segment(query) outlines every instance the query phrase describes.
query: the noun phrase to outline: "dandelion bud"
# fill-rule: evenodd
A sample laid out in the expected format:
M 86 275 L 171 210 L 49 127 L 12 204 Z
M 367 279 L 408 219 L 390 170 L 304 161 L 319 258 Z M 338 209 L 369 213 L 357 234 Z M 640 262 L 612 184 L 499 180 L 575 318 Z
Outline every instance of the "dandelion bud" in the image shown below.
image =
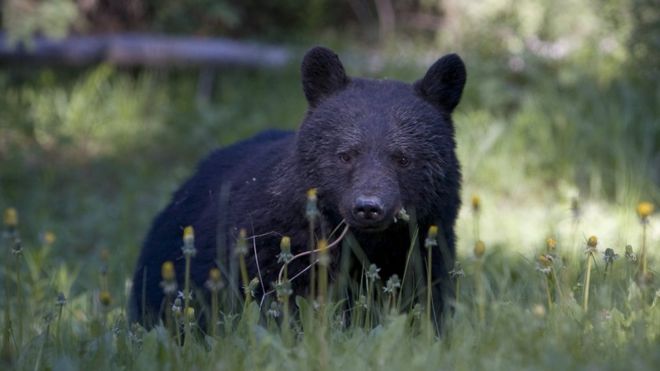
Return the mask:
M 475 244 L 473 252 L 476 257 L 479 258 L 483 256 L 485 252 L 485 243 L 482 241 L 480 240 L 475 243 Z
M 654 205 L 650 202 L 642 202 L 637 205 L 637 213 L 642 220 L 646 220 L 654 211 Z
M 254 277 L 249 283 L 245 288 L 244 286 L 245 295 L 254 298 L 255 296 L 255 291 L 260 281 L 257 277 Z
M 471 199 L 471 204 L 473 212 L 474 212 L 476 213 L 480 211 L 480 197 L 477 195 L 473 195 Z
M 546 241 L 546 243 L 547 251 L 550 252 L 555 250 L 557 245 L 557 241 L 556 240 L 552 238 L 548 238 Z
M 194 322 L 195 320 L 195 309 L 192 307 L 186 307 L 185 310 L 185 318 L 190 322 Z
M 429 228 L 426 240 L 425 241 L 424 245 L 426 248 L 430 248 L 434 246 L 437 246 L 437 242 L 438 228 L 436 225 L 431 225 Z
M 171 309 L 174 314 L 174 315 L 178 317 L 181 314 L 182 310 L 182 302 L 181 298 L 177 297 L 174 302 L 171 308 Z
M 428 233 L 428 237 L 431 238 L 435 239 L 437 237 L 438 233 L 438 227 L 435 225 L 431 225 L 429 228 Z
M 310 188 L 307 192 L 307 200 L 310 202 L 316 202 L 317 200 L 317 188 Z
M 15 208 L 7 208 L 4 213 L 4 223 L 7 227 L 12 228 L 13 228 L 17 227 L 18 223 L 18 214 Z
M 317 188 L 312 188 L 307 191 L 306 217 L 310 220 L 313 220 L 320 214 L 317 205 Z
M 112 297 L 109 291 L 105 290 L 104 290 L 99 293 L 99 300 L 102 305 L 106 306 L 106 307 L 110 305 L 112 301 Z
M 205 283 L 205 287 L 210 291 L 216 293 L 220 291 L 224 286 L 221 277 L 221 271 L 217 268 L 212 268 L 209 272 L 209 278 Z
M 247 244 L 247 233 L 245 229 L 242 227 L 239 231 L 239 235 L 236 244 L 235 253 L 240 256 L 244 256 L 248 253 Z
M 286 236 L 283 236 L 280 243 L 280 248 L 282 252 L 290 252 L 291 246 L 291 242 L 290 237 Z
M 219 269 L 217 268 L 212 268 L 209 273 L 209 277 L 212 281 L 217 282 L 219 282 L 221 279 L 221 274 Z
M 291 252 L 291 242 L 289 237 L 287 236 L 283 236 L 280 243 L 280 247 L 281 251 L 278 255 L 278 263 L 282 263 L 286 264 L 290 262 L 293 258 L 293 256 Z
M 164 280 L 169 281 L 174 280 L 175 276 L 175 271 L 173 263 L 171 261 L 167 261 L 162 264 L 161 269 L 161 275 L 163 279 Z
M 190 245 L 194 243 L 194 230 L 192 226 L 188 226 L 184 228 L 183 237 L 184 244 Z
M 328 266 L 330 262 L 330 258 L 327 251 L 328 249 L 328 245 L 327 240 L 321 238 L 318 242 L 319 258 L 319 264 L 323 266 Z

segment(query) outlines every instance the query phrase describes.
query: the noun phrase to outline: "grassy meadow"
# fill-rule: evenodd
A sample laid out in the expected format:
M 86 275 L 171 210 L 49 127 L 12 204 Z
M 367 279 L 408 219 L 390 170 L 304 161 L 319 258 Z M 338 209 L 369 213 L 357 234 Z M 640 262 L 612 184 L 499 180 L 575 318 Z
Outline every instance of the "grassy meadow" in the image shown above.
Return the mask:
M 0 65 L 0 210 L 3 214 L 0 248 L 0 368 L 14 370 L 122 369 L 129 370 L 220 369 L 324 370 L 533 369 L 611 369 L 656 370 L 660 368 L 660 134 L 660 86 L 650 41 L 642 52 L 624 41 L 638 30 L 611 18 L 620 2 L 609 1 L 602 14 L 579 8 L 580 18 L 551 12 L 554 2 L 539 0 L 528 2 L 546 7 L 545 18 L 531 17 L 537 9 L 520 7 L 519 13 L 496 19 L 473 11 L 453 25 L 454 31 L 421 38 L 406 35 L 375 45 L 352 39 L 337 31 L 290 39 L 296 62 L 281 69 L 259 70 L 236 68 L 215 70 L 210 91 L 200 88 L 205 75 L 194 69 L 143 69 L 98 65 L 82 68 Z M 454 114 L 459 156 L 463 169 L 463 204 L 457 227 L 458 266 L 454 269 L 457 293 L 454 313 L 444 321 L 440 335 L 432 330 L 424 286 L 416 300 L 402 300 L 403 287 L 390 277 L 378 277 L 377 267 L 365 267 L 362 283 L 355 283 L 357 300 L 349 302 L 337 294 L 337 283 L 325 284 L 322 264 L 317 268 L 319 291 L 334 295 L 292 299 L 293 308 L 274 300 L 263 305 L 251 299 L 231 306 L 226 288 L 211 275 L 208 288 L 219 300 L 209 309 L 197 302 L 181 303 L 171 311 L 169 321 L 149 332 L 126 321 L 127 293 L 140 246 L 153 217 L 166 205 L 172 192 L 193 172 L 197 162 L 212 149 L 233 143 L 267 128 L 296 129 L 306 111 L 297 64 L 306 47 L 319 43 L 335 47 L 350 75 L 415 81 L 442 54 L 457 50 L 467 64 L 468 80 L 463 99 Z M 556 44 L 534 45 L 535 35 L 561 40 L 566 25 L 573 27 L 571 42 L 582 42 L 566 56 Z M 202 311 L 213 312 L 213 326 L 199 327 L 194 320 Z M 515 22 L 514 37 L 496 27 Z M 172 330 L 178 325 L 184 330 L 185 342 Z M 177 8 L 169 8 L 168 19 L 177 19 Z M 194 247 L 193 234 L 181 241 Z M 467 29 L 480 22 L 481 28 L 470 34 Z M 163 281 L 172 280 L 164 266 Z

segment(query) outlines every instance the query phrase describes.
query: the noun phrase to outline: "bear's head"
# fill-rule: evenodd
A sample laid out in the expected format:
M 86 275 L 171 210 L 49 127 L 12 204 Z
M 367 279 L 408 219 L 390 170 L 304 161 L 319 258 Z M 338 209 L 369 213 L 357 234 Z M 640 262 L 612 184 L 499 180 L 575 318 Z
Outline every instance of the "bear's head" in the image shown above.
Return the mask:
M 421 79 L 411 84 L 389 80 L 377 80 L 349 77 L 336 54 L 329 49 L 317 47 L 307 52 L 302 63 L 302 85 L 309 107 L 296 139 L 296 161 L 302 177 L 309 182 L 308 186 L 318 188 L 320 203 L 325 212 L 345 221 L 353 228 L 363 231 L 375 232 L 385 230 L 396 221 L 396 215 L 403 208 L 414 209 L 418 218 L 431 218 L 441 212 L 446 202 L 457 203 L 457 195 L 460 184 L 460 171 L 455 152 L 454 130 L 450 115 L 459 102 L 466 79 L 466 71 L 462 60 L 455 54 L 446 55 L 435 62 Z

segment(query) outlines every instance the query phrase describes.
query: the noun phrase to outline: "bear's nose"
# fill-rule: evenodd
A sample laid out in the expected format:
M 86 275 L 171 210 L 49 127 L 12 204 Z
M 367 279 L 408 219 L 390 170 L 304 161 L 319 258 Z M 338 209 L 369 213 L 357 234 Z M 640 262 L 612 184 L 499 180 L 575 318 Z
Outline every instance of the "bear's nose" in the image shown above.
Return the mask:
M 367 224 L 371 224 L 381 222 L 384 217 L 384 208 L 381 199 L 377 197 L 361 196 L 355 200 L 352 212 L 355 219 L 360 222 Z

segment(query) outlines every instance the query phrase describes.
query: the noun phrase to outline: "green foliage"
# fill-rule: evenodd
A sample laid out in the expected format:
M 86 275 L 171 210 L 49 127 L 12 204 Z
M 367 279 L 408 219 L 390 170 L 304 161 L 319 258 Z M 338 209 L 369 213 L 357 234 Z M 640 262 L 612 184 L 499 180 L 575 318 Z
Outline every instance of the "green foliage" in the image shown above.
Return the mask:
M 459 156 L 463 165 L 465 201 L 475 192 L 482 196 L 477 238 L 469 208 L 464 207 L 457 225 L 459 258 L 466 274 L 460 278 L 458 306 L 440 338 L 429 338 L 423 309 L 407 299 L 397 300 L 402 310 L 394 313 L 383 289 L 388 277 L 373 283 L 373 298 L 355 301 L 355 320 L 347 321 L 347 302 L 339 300 L 326 306 L 322 316 L 310 298 L 296 298 L 290 337 L 281 331 L 276 318 L 260 318 L 257 303 L 233 311 L 221 294 L 218 336 L 196 338 L 180 348 L 164 326 L 148 333 L 125 322 L 127 280 L 150 221 L 179 183 L 192 173 L 195 162 L 216 146 L 229 144 L 269 127 L 295 129 L 306 110 L 296 65 L 280 71 L 216 70 L 210 95 L 198 88 L 206 75 L 193 70 L 125 70 L 104 65 L 86 69 L 12 67 L 0 70 L 0 207 L 17 206 L 21 216 L 22 255 L 12 254 L 11 241 L 4 239 L 0 267 L 0 367 L 110 369 L 222 368 L 227 369 L 558 369 L 655 369 L 660 362 L 657 349 L 660 325 L 657 281 L 638 286 L 637 266 L 624 258 L 623 247 L 630 243 L 638 254 L 641 243 L 639 220 L 631 210 L 640 199 L 660 201 L 660 116 L 657 56 L 658 15 L 654 1 L 521 1 L 515 0 L 394 2 L 397 34 L 374 52 L 372 43 L 361 43 L 350 30 L 352 5 L 367 4 L 367 22 L 358 35 L 368 39 L 376 17 L 372 2 L 292 1 L 145 1 L 137 8 L 116 6 L 97 13 L 77 10 L 66 0 L 51 2 L 3 2 L 3 29 L 21 41 L 38 31 L 60 36 L 86 19 L 91 28 L 112 24 L 132 29 L 116 20 L 129 18 L 146 30 L 248 36 L 263 39 L 314 39 L 316 43 L 348 45 L 340 52 L 350 74 L 415 81 L 444 51 L 457 50 L 467 62 L 469 78 L 463 101 L 454 114 Z M 585 269 L 584 242 L 594 232 L 601 242 L 591 274 L 589 311 L 581 309 Z M 556 278 L 537 271 L 537 260 L 548 235 L 557 238 Z M 440 28 L 411 35 L 409 15 L 419 11 L 443 19 Z M 648 233 L 649 267 L 657 276 L 658 216 L 650 218 Z M 610 246 L 620 256 L 605 273 L 602 251 Z M 470 257 L 476 239 L 486 241 L 486 253 L 480 262 Z M 367 293 L 364 285 L 353 283 L 349 288 L 359 295 Z M 110 306 L 103 306 L 99 299 L 102 290 L 110 294 Z M 56 242 L 46 242 L 47 230 L 57 234 Z M 343 29 L 334 36 L 324 34 L 324 28 Z M 98 279 L 105 266 L 107 287 Z M 56 302 L 60 291 L 66 298 L 66 305 Z M 101 250 L 111 251 L 107 260 L 99 257 Z M 25 15 L 21 4 L 35 4 Z
M 31 37 L 36 34 L 40 33 L 55 38 L 62 38 L 68 35 L 73 24 L 79 20 L 80 14 L 79 10 L 74 0 L 51 0 L 47 1 L 33 0 L 7 0 L 1 5 L 2 19 L 2 29 L 8 32 L 8 42 L 15 43 L 22 41 L 29 43 Z
M 402 369 L 425 370 L 430 368 L 475 369 L 580 369 L 584 368 L 619 369 L 632 366 L 637 370 L 654 370 L 658 362 L 657 343 L 660 338 L 660 291 L 654 283 L 635 282 L 640 262 L 628 256 L 615 259 L 606 271 L 602 269 L 602 258 L 599 252 L 591 285 L 592 301 L 588 311 L 584 311 L 576 301 L 584 289 L 579 284 L 585 269 L 584 242 L 572 247 L 567 235 L 557 235 L 559 243 L 550 250 L 540 247 L 522 255 L 514 255 L 500 247 L 486 248 L 486 254 L 475 259 L 465 254 L 459 255 L 466 272 L 456 277 L 461 281 L 455 312 L 444 321 L 441 335 L 437 337 L 420 310 L 401 310 L 391 306 L 382 285 L 364 310 L 379 312 L 370 326 L 359 320 L 358 302 L 345 301 L 326 306 L 309 298 L 297 297 L 295 302 L 296 313 L 290 327 L 295 335 L 292 342 L 284 337 L 280 322 L 253 301 L 235 314 L 225 309 L 220 317 L 217 336 L 210 336 L 193 323 L 182 346 L 171 331 L 160 325 L 150 332 L 126 322 L 124 289 L 119 283 L 108 287 L 112 300 L 106 305 L 101 299 L 105 276 L 123 275 L 118 269 L 124 262 L 113 258 L 107 266 L 103 256 L 100 263 L 60 262 L 55 269 L 49 252 L 62 248 L 64 243 L 47 239 L 40 245 L 28 244 L 11 259 L 3 259 L 0 269 L 3 279 L 2 323 L 3 331 L 1 364 L 12 369 L 51 368 L 78 368 L 143 370 L 185 367 L 199 369 Z M 102 279 L 93 279 L 95 288 L 67 291 L 70 280 L 53 280 L 51 276 L 80 269 L 97 272 Z M 551 276 L 535 260 L 540 252 L 552 257 L 549 263 L 559 274 Z M 14 238 L 4 238 L 3 244 L 6 257 L 15 251 Z M 479 281 L 482 286 L 484 298 L 483 318 L 475 294 Z M 4 237 L 20 235 L 23 223 L 17 229 L 5 228 Z M 15 280 L 19 272 L 28 273 L 28 280 Z M 549 279 L 552 291 L 543 290 Z M 39 279 L 32 279 L 37 265 Z

